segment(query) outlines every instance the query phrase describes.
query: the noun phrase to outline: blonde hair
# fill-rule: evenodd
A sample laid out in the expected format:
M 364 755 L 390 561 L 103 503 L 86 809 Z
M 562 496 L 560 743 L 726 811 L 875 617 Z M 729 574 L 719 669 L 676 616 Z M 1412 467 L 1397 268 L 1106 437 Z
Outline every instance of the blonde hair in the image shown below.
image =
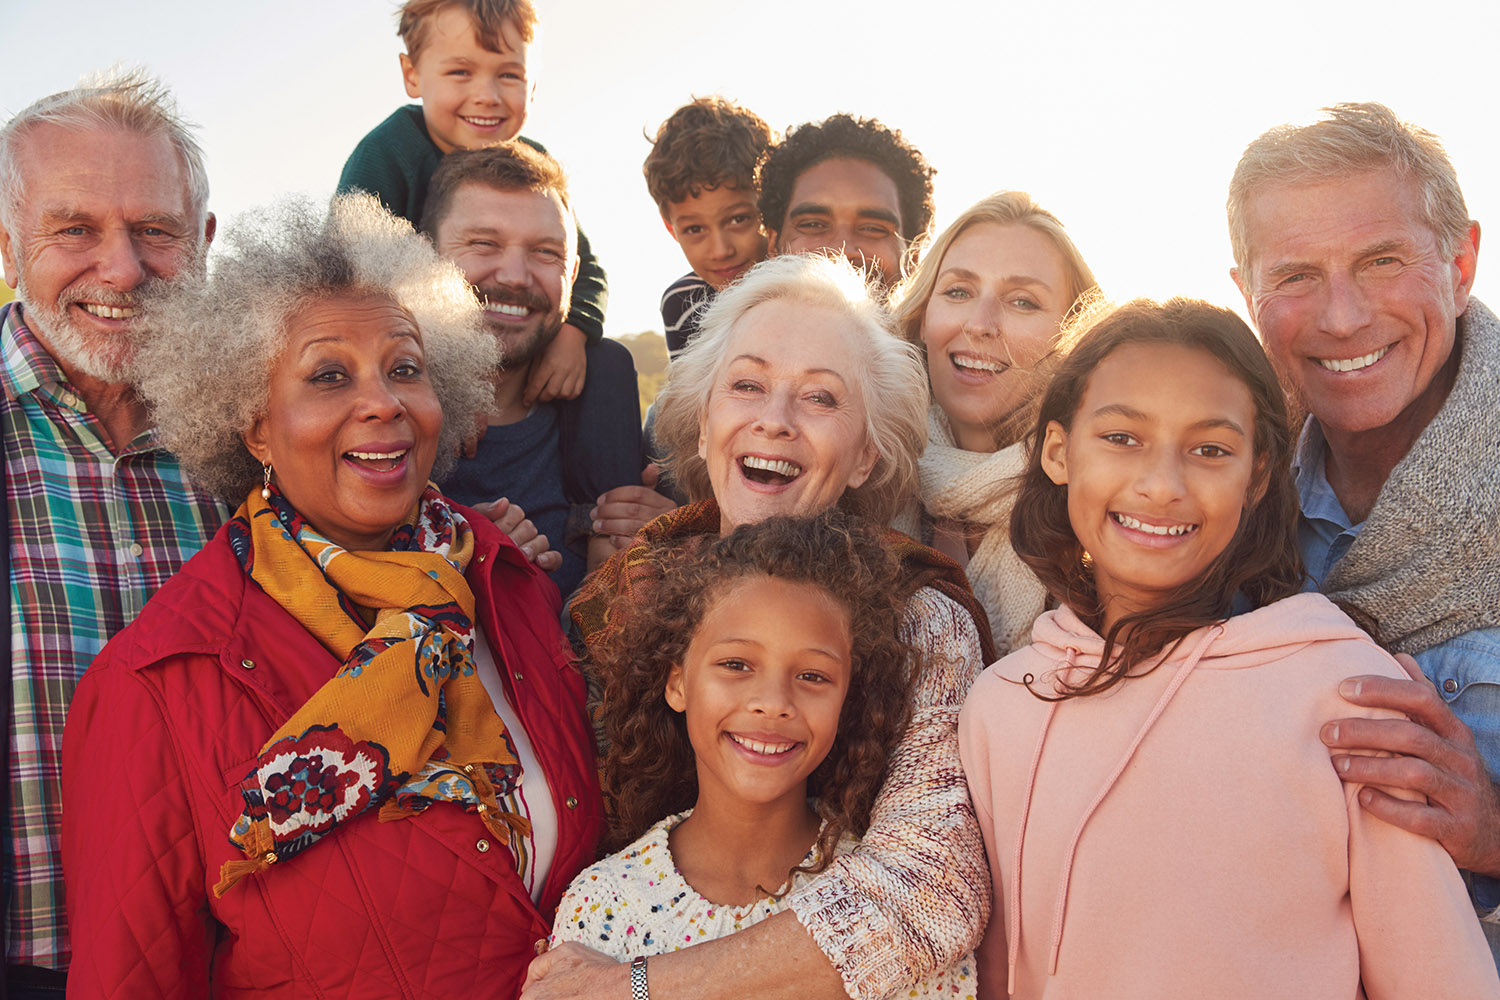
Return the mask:
M 732 334 L 745 315 L 757 305 L 779 300 L 833 311 L 847 319 L 859 342 L 850 350 L 865 411 L 866 433 L 878 456 L 867 482 L 847 492 L 842 506 L 884 525 L 915 492 L 918 459 L 926 444 L 926 376 L 915 347 L 895 336 L 888 311 L 871 296 L 864 276 L 840 256 L 801 253 L 781 255 L 761 262 L 717 296 L 702 317 L 699 333 L 671 366 L 670 380 L 656 401 L 655 437 L 665 453 L 662 459 L 678 483 L 694 501 L 713 495 L 706 462 L 696 454 L 701 424 L 716 380 L 726 360 Z
M 411 61 L 415 63 L 426 45 L 433 21 L 444 10 L 451 7 L 459 9 L 468 14 L 474 26 L 480 45 L 488 51 L 499 52 L 505 25 L 510 24 L 523 42 L 532 43 L 539 19 L 531 0 L 408 0 L 398 12 L 398 31 Z
M 1246 146 L 1231 181 L 1226 207 L 1233 255 L 1237 267 L 1245 271 L 1251 262 L 1245 210 L 1256 189 L 1266 183 L 1298 184 L 1325 181 L 1371 170 L 1389 169 L 1417 184 L 1422 197 L 1423 219 L 1436 238 L 1441 256 L 1451 259 L 1472 225 L 1454 169 L 1438 136 L 1397 117 L 1391 109 L 1379 103 L 1342 103 L 1321 109 L 1325 116 L 1312 124 L 1301 126 L 1286 124 L 1268 130 Z
M 1064 313 L 1064 324 L 1088 300 L 1098 295 L 1097 280 L 1060 220 L 1050 212 L 1040 207 L 1027 192 L 1003 191 L 989 195 L 968 208 L 926 246 L 913 248 L 912 253 L 921 255 L 920 262 L 893 294 L 896 328 L 901 335 L 914 345 L 920 345 L 924 318 L 947 252 L 964 232 L 979 224 L 1026 225 L 1048 237 L 1063 259 L 1069 286 L 1063 290 L 1068 303 Z M 1004 445 L 1019 439 L 1029 425 L 1028 408 L 1023 405 L 1012 410 L 1012 416 L 995 428 L 997 445 Z M 1038 397 L 1047 380 L 1043 377 L 1036 380 L 1034 396 Z M 1045 375 L 1048 366 L 1044 363 L 1039 374 Z
M 361 193 L 336 196 L 327 211 L 309 201 L 289 199 L 236 221 L 216 248 L 212 277 L 175 282 L 146 303 L 150 332 L 137 354 L 135 379 L 164 441 L 197 485 L 235 505 L 261 477 L 261 469 L 240 438 L 267 409 L 272 369 L 284 348 L 290 319 L 306 304 L 332 296 L 367 293 L 388 296 L 410 313 L 421 333 L 426 367 L 444 417 L 434 477 L 454 459 L 462 436 L 491 405 L 492 389 L 488 377 L 498 362 L 495 340 L 483 329 L 481 308 L 457 266 L 445 260 L 403 220 L 390 215 L 373 196 Z
M 1097 280 L 1060 220 L 1050 212 L 1040 207 L 1028 193 L 1017 191 L 1002 191 L 989 195 L 968 208 L 930 242 L 911 251 L 913 256 L 920 256 L 920 262 L 892 296 L 897 329 L 911 343 L 920 343 L 922 322 L 946 253 L 964 232 L 977 224 L 1026 225 L 1048 237 L 1063 258 L 1069 283 L 1066 294 L 1070 309 L 1085 293 L 1097 287 Z

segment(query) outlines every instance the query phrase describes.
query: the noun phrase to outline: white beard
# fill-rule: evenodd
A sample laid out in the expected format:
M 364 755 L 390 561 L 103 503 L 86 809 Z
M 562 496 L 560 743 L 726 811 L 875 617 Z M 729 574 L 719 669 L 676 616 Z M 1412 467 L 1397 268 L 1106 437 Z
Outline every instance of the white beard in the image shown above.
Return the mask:
M 83 329 L 71 314 L 71 304 L 82 299 L 123 308 L 139 308 L 138 293 L 125 294 L 101 289 L 75 286 L 64 292 L 57 303 L 42 303 L 28 295 L 25 266 L 18 267 L 17 298 L 23 303 L 28 326 L 43 340 L 55 359 L 77 373 L 109 383 L 131 382 L 131 371 L 141 331 L 137 327 L 139 316 L 118 334 L 104 334 Z M 138 292 L 161 283 L 161 279 L 149 279 Z

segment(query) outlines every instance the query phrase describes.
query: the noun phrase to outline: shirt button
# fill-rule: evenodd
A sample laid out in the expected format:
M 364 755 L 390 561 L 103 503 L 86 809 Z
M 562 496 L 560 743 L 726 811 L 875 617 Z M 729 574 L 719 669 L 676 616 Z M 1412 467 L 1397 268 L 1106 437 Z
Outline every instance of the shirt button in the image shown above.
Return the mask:
M 490 849 L 490 842 L 486 839 L 479 839 L 475 845 L 477 850 L 482 853 L 487 853 Z
M 241 666 L 245 669 L 254 669 L 256 665 L 253 659 L 242 659 Z
M 1443 690 L 1447 693 L 1451 694 L 1457 692 L 1459 685 L 1455 679 L 1450 678 L 1443 681 Z
M 514 673 L 514 679 L 518 681 L 522 680 L 523 676 L 521 672 L 518 671 Z
M 569 809 L 577 809 L 578 801 L 575 797 L 570 796 L 565 799 L 565 806 Z
M 128 550 L 131 555 L 135 557 L 140 557 L 144 551 L 141 545 L 137 543 L 132 543 Z

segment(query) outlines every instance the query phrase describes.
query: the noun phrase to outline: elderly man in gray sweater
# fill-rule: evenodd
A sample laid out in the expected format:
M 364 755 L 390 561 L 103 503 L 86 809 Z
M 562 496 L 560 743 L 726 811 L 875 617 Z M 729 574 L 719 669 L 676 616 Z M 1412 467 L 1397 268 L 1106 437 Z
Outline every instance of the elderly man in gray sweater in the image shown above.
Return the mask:
M 1373 815 L 1441 842 L 1464 873 L 1493 951 L 1500 952 L 1500 802 L 1491 774 L 1500 768 L 1500 412 L 1500 320 L 1472 295 L 1480 226 L 1469 219 L 1453 168 L 1437 138 L 1377 104 L 1340 104 L 1310 126 L 1274 128 L 1250 144 L 1236 169 L 1227 203 L 1235 266 L 1232 272 L 1269 354 L 1308 412 L 1295 461 L 1302 511 L 1299 533 L 1312 585 L 1361 613 L 1414 676 L 1409 682 L 1355 677 L 1341 692 L 1353 703 L 1395 709 L 1408 719 L 1341 720 L 1322 733 L 1343 780 L 1363 784 L 1359 801 Z M 1416 792 L 1417 799 L 1392 797 L 1375 785 Z

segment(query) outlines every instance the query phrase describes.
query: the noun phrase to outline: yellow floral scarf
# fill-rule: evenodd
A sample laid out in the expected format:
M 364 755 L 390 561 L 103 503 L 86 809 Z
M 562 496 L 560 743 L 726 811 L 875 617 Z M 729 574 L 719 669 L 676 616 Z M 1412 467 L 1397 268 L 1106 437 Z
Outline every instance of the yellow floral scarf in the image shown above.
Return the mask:
M 474 549 L 468 525 L 431 486 L 384 551 L 348 551 L 314 530 L 273 487 L 267 500 L 256 487 L 229 524 L 230 543 L 247 575 L 342 662 L 340 669 L 269 739 L 240 788 L 246 806 L 229 833 L 246 858 L 225 863 L 214 894 L 220 896 L 245 876 L 294 857 L 340 825 L 379 805 L 381 821 L 410 817 L 436 801 L 455 802 L 478 814 L 495 835 L 516 845 L 530 830 L 524 817 L 501 812 L 496 799 L 520 784 L 521 767 L 511 740 L 476 672 L 473 658 L 474 598 L 463 574 Z

